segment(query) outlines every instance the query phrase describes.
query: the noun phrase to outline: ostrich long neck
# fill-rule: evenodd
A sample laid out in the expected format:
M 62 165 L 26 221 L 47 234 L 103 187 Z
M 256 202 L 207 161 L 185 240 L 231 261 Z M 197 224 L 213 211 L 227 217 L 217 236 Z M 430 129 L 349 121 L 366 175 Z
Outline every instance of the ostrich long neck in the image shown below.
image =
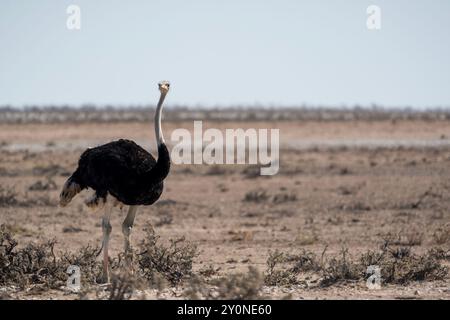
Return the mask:
M 161 93 L 161 94 L 155 113 L 155 133 L 157 142 L 158 152 L 158 158 L 155 165 L 148 171 L 144 178 L 146 183 L 152 184 L 162 182 L 167 176 L 169 172 L 170 168 L 170 155 L 165 143 L 161 126 L 161 120 L 162 108 L 166 93 Z
M 155 114 L 155 134 L 157 141 L 157 143 L 158 149 L 161 144 L 165 144 L 163 133 L 161 127 L 161 119 L 162 109 L 163 103 L 166 95 L 167 94 L 162 92 L 156 109 Z

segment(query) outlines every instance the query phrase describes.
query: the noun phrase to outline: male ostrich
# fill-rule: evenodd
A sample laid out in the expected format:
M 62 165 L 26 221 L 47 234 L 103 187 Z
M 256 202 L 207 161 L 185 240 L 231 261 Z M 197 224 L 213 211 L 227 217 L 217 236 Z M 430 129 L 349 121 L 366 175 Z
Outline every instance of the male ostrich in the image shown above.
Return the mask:
M 158 148 L 158 160 L 154 159 L 152 155 L 134 142 L 129 140 L 120 139 L 94 148 L 90 148 L 83 152 L 79 160 L 78 167 L 65 184 L 60 195 L 60 206 L 66 206 L 74 196 L 84 189 L 91 188 L 95 191 L 94 195 L 86 201 L 86 205 L 94 209 L 106 208 L 102 221 L 103 239 L 102 243 L 103 257 L 103 282 L 109 282 L 108 253 L 108 244 L 111 231 L 110 217 L 113 206 L 122 204 L 130 206 L 126 217 L 122 225 L 122 230 L 124 237 L 124 251 L 128 252 L 130 245 L 130 235 L 138 205 L 150 205 L 159 199 L 163 191 L 163 181 L 168 175 L 170 168 L 170 159 L 169 152 L 166 146 L 161 128 L 161 116 L 164 100 L 170 88 L 169 82 L 163 81 L 158 84 L 161 95 L 155 113 L 155 130 Z

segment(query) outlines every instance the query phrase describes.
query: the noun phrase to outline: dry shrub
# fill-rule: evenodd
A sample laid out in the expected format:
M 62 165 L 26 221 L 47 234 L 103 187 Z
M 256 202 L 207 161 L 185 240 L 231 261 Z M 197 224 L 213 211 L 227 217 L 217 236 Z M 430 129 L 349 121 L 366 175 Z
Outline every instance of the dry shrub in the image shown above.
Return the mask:
M 319 237 L 317 233 L 314 229 L 310 230 L 306 230 L 299 232 L 294 241 L 295 243 L 296 244 L 302 246 L 311 245 L 319 241 Z
M 225 277 L 213 280 L 212 284 L 216 285 L 217 288 L 214 294 L 215 298 L 222 300 L 248 300 L 257 299 L 263 283 L 261 275 L 255 267 L 249 267 L 248 273 L 243 273 L 235 274 Z
M 102 272 L 102 265 L 97 259 L 100 249 L 89 245 L 85 247 L 80 248 L 77 252 L 73 253 L 63 252 L 61 258 L 59 262 L 64 273 L 65 274 L 61 275 L 64 279 L 67 279 L 66 269 L 71 265 L 74 265 L 80 267 L 81 273 L 81 279 L 82 285 L 94 284 L 100 279 Z
M 445 226 L 437 228 L 432 235 L 434 243 L 435 243 L 438 245 L 442 245 L 446 244 L 450 242 L 450 225 L 445 225 Z
M 422 244 L 424 236 L 424 234 L 417 230 L 413 229 L 406 231 L 402 230 L 398 232 L 389 232 L 381 235 L 381 236 L 385 243 L 389 246 L 393 245 L 396 246 L 418 246 Z
M 282 203 L 289 202 L 297 201 L 297 195 L 293 193 L 280 193 L 273 196 L 272 201 L 273 203 L 278 204 Z
M 444 279 L 448 273 L 448 268 L 439 262 L 445 258 L 445 254 L 443 250 L 438 248 L 431 249 L 422 255 L 413 254 L 410 248 L 406 247 L 391 248 L 386 242 L 379 252 L 370 251 L 362 255 L 360 259 L 360 264 L 366 267 L 370 265 L 375 265 L 379 266 L 381 270 L 382 280 L 384 283 L 405 284 L 414 281 L 422 281 L 426 280 L 431 281 Z
M 57 201 L 53 199 L 52 199 L 46 194 L 38 197 L 28 198 L 28 194 L 23 201 L 22 199 L 18 204 L 18 206 L 25 207 L 46 206 L 50 206 L 52 207 L 57 205 Z
M 264 281 L 266 285 L 273 286 L 281 285 L 282 286 L 296 285 L 301 283 L 298 278 L 298 275 L 302 272 L 320 272 L 323 268 L 323 260 L 326 249 L 325 247 L 320 259 L 312 252 L 304 250 L 297 254 L 288 254 L 277 251 L 270 253 L 267 262 L 267 268 Z
M 0 185 L 0 207 L 21 207 L 44 206 L 55 206 L 56 202 L 48 197 L 48 195 L 43 195 L 39 197 L 35 197 L 31 198 L 21 199 L 16 191 L 12 188 L 5 188 Z
M 15 170 L 7 169 L 3 167 L 0 167 L 0 177 L 14 177 L 18 176 L 19 173 Z
M 138 284 L 138 279 L 133 275 L 128 272 L 118 272 L 120 273 L 115 273 L 111 275 L 111 282 L 109 290 L 109 300 L 129 300 L 132 296 L 135 289 Z
M 60 273 L 60 266 L 57 262 L 54 252 L 55 241 L 48 241 L 41 244 L 29 244 L 25 247 L 20 249 L 17 248 L 18 243 L 6 229 L 3 224 L 0 228 L 0 284 L 5 285 L 12 284 L 23 288 L 31 284 L 48 286 L 49 287 L 54 287 L 58 285 L 58 279 L 53 276 Z
M 34 232 L 26 227 L 22 225 L 15 223 L 11 224 L 7 223 L 3 224 L 2 225 L 3 231 L 9 233 L 10 235 L 13 234 L 18 234 L 28 236 L 33 236 Z
M 57 164 L 49 164 L 51 165 L 41 166 L 36 166 L 32 169 L 32 173 L 37 176 L 45 176 L 49 177 L 54 176 L 67 176 L 71 174 L 68 170 Z
M 306 250 L 302 250 L 300 254 L 289 255 L 287 258 L 287 262 L 293 262 L 292 271 L 298 273 L 298 272 L 319 271 L 323 268 L 323 259 L 326 251 L 326 247 L 323 251 L 320 259 L 312 252 Z
M 297 201 L 297 195 L 293 193 L 284 192 L 273 195 L 273 196 L 269 195 L 267 191 L 263 189 L 258 189 L 247 192 L 243 200 L 245 202 L 254 202 L 256 203 L 265 202 L 271 199 L 272 203 L 277 204 L 279 204 L 289 202 Z
M 210 299 L 225 300 L 249 300 L 262 299 L 260 292 L 263 284 L 263 280 L 261 275 L 255 267 L 249 267 L 248 273 L 240 273 L 214 279 L 210 280 L 207 284 L 201 277 L 195 276 L 191 277 L 187 288 L 184 293 L 189 299 L 198 299 L 202 298 L 212 300 Z
M 428 251 L 429 256 L 435 259 L 439 260 L 443 260 L 450 261 L 450 248 L 446 250 L 438 247 L 436 248 L 432 248 L 429 250 Z
M 208 266 L 198 271 L 198 273 L 202 276 L 206 278 L 209 278 L 217 274 L 220 269 L 221 268 L 215 268 L 211 265 Z
M 2 225 L 0 229 L 0 285 L 16 285 L 22 288 L 32 285 L 35 285 L 50 288 L 57 288 L 66 284 L 68 278 L 67 269 L 70 265 L 78 265 L 82 271 L 81 273 L 83 284 L 95 283 L 96 277 L 100 274 L 101 266 L 96 260 L 98 253 L 98 249 L 89 246 L 82 248 L 76 253 L 72 254 L 65 252 L 59 260 L 54 253 L 56 241 L 52 240 L 37 244 L 32 243 L 22 248 L 18 248 L 18 243 L 7 229 L 6 225 Z
M 172 224 L 173 220 L 173 216 L 169 213 L 169 214 L 164 215 L 158 219 L 158 220 L 155 224 L 156 227 L 160 227 L 165 225 L 169 225 Z
M 39 180 L 34 183 L 28 187 L 28 190 L 31 191 L 43 191 L 56 190 L 57 188 L 57 186 L 55 182 L 49 177 L 48 176 L 47 181 L 43 181 Z
M 138 260 L 139 267 L 144 277 L 153 282 L 158 273 L 173 285 L 177 285 L 187 276 L 191 275 L 193 260 L 197 255 L 197 250 L 196 246 L 188 242 L 183 238 L 175 240 L 170 240 L 170 246 L 165 246 L 159 243 L 159 236 L 156 235 L 150 224 L 145 230 L 146 236 L 139 245 Z
M 267 191 L 262 189 L 256 189 L 258 190 L 253 190 L 246 193 L 244 198 L 243 201 L 248 202 L 257 202 L 255 203 L 263 202 L 267 201 L 270 197 L 267 193 Z
M 6 207 L 15 206 L 19 205 L 19 201 L 17 198 L 17 194 L 13 188 L 5 188 L 2 186 L 0 186 L 0 207 Z
M 65 228 L 64 226 L 62 230 L 64 234 L 65 233 L 78 233 L 84 230 L 78 227 L 72 226 L 65 226 Z
M 277 251 L 270 253 L 267 263 L 267 269 L 265 275 L 265 284 L 272 286 L 287 286 L 301 284 L 297 276 L 302 272 L 313 272 L 320 276 L 320 286 L 329 286 L 341 282 L 366 280 L 370 276 L 367 272 L 369 266 L 378 266 L 381 271 L 382 283 L 404 284 L 414 281 L 425 281 L 443 280 L 448 274 L 448 267 L 442 264 L 440 260 L 450 260 L 450 250 L 446 251 L 440 248 L 434 248 L 421 255 L 413 254 L 410 247 L 391 247 L 386 241 L 379 251 L 369 251 L 354 259 L 349 255 L 347 248 L 342 248 L 338 255 L 330 258 L 325 257 L 325 249 L 320 259 L 312 253 L 304 250 L 300 254 L 290 255 Z
M 337 209 L 347 211 L 368 211 L 372 210 L 371 206 L 364 203 L 360 201 L 352 201 L 352 202 L 344 204 L 337 206 Z
M 328 267 L 324 271 L 324 277 L 321 284 L 325 286 L 333 284 L 340 281 L 355 280 L 361 280 L 365 279 L 369 276 L 366 272 L 368 267 L 374 265 L 380 267 L 382 283 L 405 284 L 414 281 L 431 281 L 444 279 L 448 273 L 448 268 L 441 264 L 442 257 L 442 252 L 438 249 L 432 249 L 422 255 L 413 254 L 409 247 L 391 247 L 386 241 L 379 252 L 369 251 L 363 254 L 355 261 L 348 260 L 346 248 L 341 251 L 341 258 L 334 258 L 327 262 Z
M 359 264 L 352 261 L 349 256 L 347 248 L 342 248 L 339 255 L 330 259 L 322 269 L 322 274 L 323 278 L 321 281 L 321 285 L 328 286 L 337 282 L 344 281 L 355 280 L 359 280 L 363 278 L 366 270 L 363 266 Z

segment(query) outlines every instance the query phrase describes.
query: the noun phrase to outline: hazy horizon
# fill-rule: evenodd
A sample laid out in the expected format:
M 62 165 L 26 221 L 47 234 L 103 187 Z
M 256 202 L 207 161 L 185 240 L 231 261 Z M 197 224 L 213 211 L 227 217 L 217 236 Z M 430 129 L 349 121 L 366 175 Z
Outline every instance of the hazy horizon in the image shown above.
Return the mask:
M 0 106 L 90 105 L 105 106 L 155 105 L 158 97 L 157 82 L 166 78 L 173 83 L 167 101 L 167 106 L 210 107 L 243 106 L 282 107 L 296 106 L 341 108 L 358 106 L 369 108 L 374 104 L 385 108 L 450 109 L 450 2 L 444 0 L 428 1 L 349 0 L 344 2 L 328 0 L 314 1 L 274 0 L 260 1 L 252 0 L 215 3 L 205 0 L 186 2 L 180 0 L 147 2 L 135 0 L 127 2 L 99 0 L 94 2 L 85 0 L 69 1 L 45 0 L 33 2 L 24 0 L 3 0 L 0 4 Z M 68 30 L 66 9 L 73 3 L 81 8 L 81 30 Z M 370 4 L 381 7 L 381 30 L 368 30 L 366 9 Z

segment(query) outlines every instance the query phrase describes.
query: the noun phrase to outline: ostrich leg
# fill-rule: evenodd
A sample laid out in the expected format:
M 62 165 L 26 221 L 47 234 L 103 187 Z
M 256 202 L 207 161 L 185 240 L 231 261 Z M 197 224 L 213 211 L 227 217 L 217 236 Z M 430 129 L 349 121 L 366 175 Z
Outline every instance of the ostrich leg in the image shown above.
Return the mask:
M 109 263 L 108 248 L 110 235 L 112 228 L 110 222 L 110 218 L 112 211 L 112 206 L 109 202 L 105 206 L 105 210 L 104 215 L 102 219 L 102 225 L 103 239 L 102 243 L 103 253 L 103 269 L 102 282 L 104 283 L 108 283 L 109 281 Z
M 129 257 L 130 243 L 130 236 L 133 225 L 135 219 L 137 208 L 137 206 L 133 205 L 131 206 L 130 206 L 126 217 L 122 225 L 122 232 L 124 236 L 124 250 L 127 263 L 131 262 L 130 261 Z

